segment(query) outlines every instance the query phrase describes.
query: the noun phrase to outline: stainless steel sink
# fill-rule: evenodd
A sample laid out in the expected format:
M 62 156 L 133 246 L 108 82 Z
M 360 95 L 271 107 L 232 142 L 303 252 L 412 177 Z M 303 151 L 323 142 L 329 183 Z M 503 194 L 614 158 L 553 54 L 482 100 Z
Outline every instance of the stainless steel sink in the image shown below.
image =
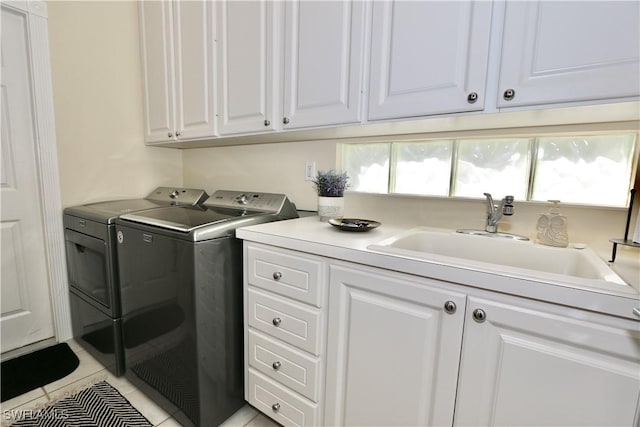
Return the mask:
M 530 277 L 550 277 L 556 281 L 562 281 L 562 276 L 579 282 L 585 279 L 610 282 L 619 285 L 629 286 L 610 268 L 610 266 L 589 248 L 560 248 L 541 245 L 528 241 L 518 240 L 515 235 L 489 233 L 478 230 L 468 233 L 418 228 L 402 233 L 368 247 L 371 250 L 407 257 L 417 258 L 439 262 L 450 262 L 463 266 L 469 266 L 513 275 L 524 274 Z

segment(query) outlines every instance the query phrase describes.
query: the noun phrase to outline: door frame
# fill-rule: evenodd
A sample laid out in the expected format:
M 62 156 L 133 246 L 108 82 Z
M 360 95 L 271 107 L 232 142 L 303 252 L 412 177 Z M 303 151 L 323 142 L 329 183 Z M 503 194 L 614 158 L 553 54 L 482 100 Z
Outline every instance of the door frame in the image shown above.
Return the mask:
M 62 216 L 62 209 L 56 141 L 48 31 L 48 15 L 45 1 L 3 1 L 2 6 L 25 14 L 28 23 L 29 55 L 31 71 L 31 79 L 35 124 L 35 161 L 38 172 L 37 181 L 39 185 L 39 197 L 42 203 L 43 229 L 45 236 L 45 253 L 49 282 L 49 295 L 52 306 L 55 339 L 59 342 L 72 338 L 72 334 Z

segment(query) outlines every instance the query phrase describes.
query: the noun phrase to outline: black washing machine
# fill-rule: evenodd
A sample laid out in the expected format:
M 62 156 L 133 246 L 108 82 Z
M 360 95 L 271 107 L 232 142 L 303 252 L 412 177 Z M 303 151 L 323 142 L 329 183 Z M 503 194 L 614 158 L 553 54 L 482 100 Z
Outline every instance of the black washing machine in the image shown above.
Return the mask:
M 150 393 L 149 397 L 170 411 L 173 405 L 180 410 L 173 416 L 184 425 L 209 426 L 218 425 L 244 405 L 243 378 L 242 261 L 242 242 L 234 236 L 237 227 L 298 217 L 295 207 L 284 195 L 268 193 L 217 191 L 201 206 L 161 209 L 124 215 L 116 220 L 116 228 L 123 314 L 123 328 L 127 376 L 136 381 L 142 380 L 165 397 Z

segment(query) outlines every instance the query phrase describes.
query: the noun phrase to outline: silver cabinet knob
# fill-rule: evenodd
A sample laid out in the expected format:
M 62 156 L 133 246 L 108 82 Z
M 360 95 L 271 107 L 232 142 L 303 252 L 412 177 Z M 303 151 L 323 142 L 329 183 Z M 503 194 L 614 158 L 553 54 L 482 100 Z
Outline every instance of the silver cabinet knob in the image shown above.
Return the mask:
M 633 312 L 636 316 L 640 317 L 640 308 L 636 308 L 638 307 L 634 308 L 633 307 Z
M 176 131 L 175 133 L 178 138 L 181 134 L 181 132 L 180 131 Z
M 275 281 L 279 281 L 282 277 L 282 273 L 278 271 L 273 273 L 273 278 Z
M 277 317 L 273 319 L 272 322 L 274 326 L 278 327 L 281 323 L 282 322 L 281 318 Z
M 452 301 L 446 301 L 444 305 L 444 309 L 447 314 L 452 314 L 456 312 L 457 308 L 456 304 Z
M 271 122 L 270 124 L 270 120 L 264 120 L 264 125 L 265 127 L 270 126 Z
M 279 361 L 274 361 L 272 365 L 273 369 L 277 371 L 278 370 L 281 368 L 281 362 Z
M 284 117 L 283 120 L 283 124 L 285 124 L 285 125 L 290 123 L 290 121 L 288 117 Z
M 478 98 L 478 94 L 475 92 L 471 92 L 470 94 L 469 92 L 467 99 L 468 103 L 472 104 L 476 102 Z
M 477 309 L 473 311 L 473 318 L 476 322 L 481 323 L 485 321 L 487 316 L 485 311 L 481 309 Z
M 274 412 L 278 412 L 280 408 L 280 404 L 279 403 L 275 403 L 272 405 L 272 409 Z
M 173 137 L 173 133 L 172 132 L 168 132 L 168 137 L 171 138 Z
M 503 98 L 508 101 L 514 99 L 515 95 L 515 90 L 513 89 L 508 89 L 504 91 Z

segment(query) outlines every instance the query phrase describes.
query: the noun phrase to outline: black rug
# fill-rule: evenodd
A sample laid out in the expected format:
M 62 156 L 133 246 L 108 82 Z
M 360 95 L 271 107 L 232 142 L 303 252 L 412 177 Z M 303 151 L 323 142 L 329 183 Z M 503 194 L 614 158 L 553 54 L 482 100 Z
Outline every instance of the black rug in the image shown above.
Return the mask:
M 116 427 L 120 426 L 135 427 L 149 427 L 154 426 L 122 396 L 118 391 L 104 380 L 71 396 L 58 401 L 54 404 L 43 408 L 26 411 L 17 414 L 17 421 L 10 425 L 14 427 L 56 427 L 61 426 L 104 427 Z
M 79 364 L 78 358 L 66 343 L 61 343 L 1 363 L 1 398 L 2 402 L 43 386 L 66 376 L 75 370 Z

